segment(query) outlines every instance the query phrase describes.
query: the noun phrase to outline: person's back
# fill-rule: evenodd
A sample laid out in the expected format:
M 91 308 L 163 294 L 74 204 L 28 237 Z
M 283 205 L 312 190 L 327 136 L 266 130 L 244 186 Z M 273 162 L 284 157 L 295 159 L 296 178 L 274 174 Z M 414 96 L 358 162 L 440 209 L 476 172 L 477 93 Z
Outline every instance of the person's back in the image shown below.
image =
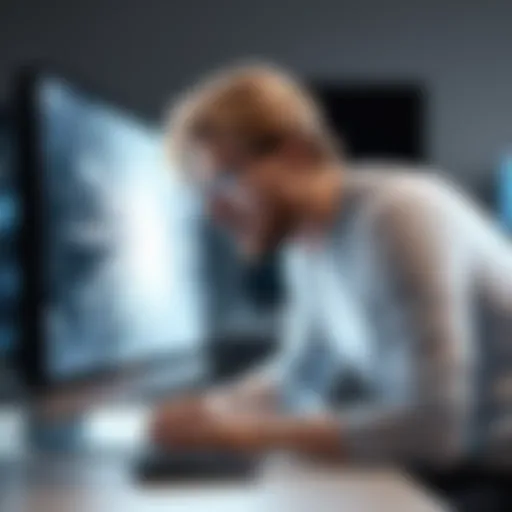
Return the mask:
M 340 267 L 326 282 L 336 280 L 335 273 L 340 277 L 339 296 L 347 290 L 351 302 L 350 311 L 363 311 L 363 322 L 370 324 L 374 333 L 372 343 L 379 345 L 380 353 L 393 353 L 398 342 L 402 353 L 408 350 L 408 345 L 418 343 L 423 347 L 412 354 L 413 361 L 406 364 L 426 373 L 421 394 L 435 395 L 435 387 L 447 387 L 438 391 L 446 396 L 453 392 L 453 404 L 457 403 L 460 428 L 453 441 L 463 451 L 484 456 L 511 457 L 504 450 L 512 438 L 506 427 L 506 412 L 512 408 L 512 396 L 507 395 L 507 385 L 512 375 L 512 246 L 495 222 L 468 199 L 464 193 L 441 177 L 413 168 L 374 164 L 357 166 L 344 174 L 344 203 L 340 209 L 340 220 L 329 235 L 336 240 L 333 257 Z M 382 389 L 391 388 L 391 381 L 396 378 L 397 366 L 388 361 L 378 386 Z M 398 429 L 396 443 L 391 442 L 388 435 L 383 450 L 387 451 L 392 444 L 401 444 L 404 450 L 407 444 L 403 429 Z M 343 319 L 343 300 L 335 300 L 323 308 L 335 309 L 337 320 Z M 358 431 L 356 443 L 363 444 L 368 435 Z M 433 435 L 431 448 L 444 445 Z M 422 402 L 412 400 L 411 407 L 423 408 Z M 381 316 L 367 313 L 372 307 L 379 310 Z M 414 385 L 401 382 L 401 392 Z M 380 451 L 373 442 L 373 457 Z M 436 429 L 438 421 L 435 417 L 430 428 Z M 364 303 L 370 294 L 373 306 Z M 396 318 L 404 319 L 398 329 Z M 362 338 L 353 343 L 370 343 Z M 305 285 L 306 293 L 311 295 L 311 289 Z M 329 295 L 325 288 L 320 295 Z M 351 335 L 341 332 L 341 338 Z M 428 442 L 424 447 L 428 456 Z
M 434 220 L 442 220 L 443 224 L 437 225 L 438 231 L 445 231 L 450 242 L 465 248 L 475 281 L 476 288 L 491 300 L 504 301 L 512 308 L 512 240 L 508 239 L 504 230 L 490 214 L 481 208 L 460 188 L 442 175 L 428 168 L 411 166 L 374 163 L 370 164 L 362 163 L 353 166 L 344 178 L 348 194 L 366 195 L 369 202 L 385 204 L 411 205 L 411 210 L 405 209 L 404 216 L 416 213 L 429 215 Z

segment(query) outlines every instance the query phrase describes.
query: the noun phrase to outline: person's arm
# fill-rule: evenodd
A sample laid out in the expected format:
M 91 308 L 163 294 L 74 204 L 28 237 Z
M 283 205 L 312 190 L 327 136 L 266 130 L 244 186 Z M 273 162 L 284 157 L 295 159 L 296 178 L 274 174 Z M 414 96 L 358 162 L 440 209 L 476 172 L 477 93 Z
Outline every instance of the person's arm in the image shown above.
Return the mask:
M 347 460 L 364 461 L 417 462 L 431 464 L 440 464 L 459 458 L 467 448 L 467 428 L 472 379 L 472 329 L 470 283 L 471 252 L 464 246 L 466 237 L 457 231 L 456 212 L 452 213 L 438 184 L 431 189 L 394 197 L 392 202 L 382 205 L 376 223 L 380 237 L 382 253 L 399 296 L 399 307 L 404 314 L 408 328 L 411 367 L 408 384 L 408 393 L 402 402 L 387 407 L 342 413 L 338 417 L 339 443 Z
M 297 281 L 293 277 L 300 275 L 302 262 L 291 253 L 288 257 L 286 281 L 292 292 L 283 311 L 278 348 L 267 360 L 236 380 L 191 396 L 180 397 L 160 406 L 153 415 L 149 428 L 149 436 L 159 445 L 186 445 L 191 442 L 195 447 L 202 443 L 208 446 L 228 446 L 242 449 L 243 444 L 249 449 L 271 447 L 282 441 L 284 431 L 289 430 L 292 422 L 283 412 L 283 398 L 282 391 L 296 357 L 300 357 L 305 342 L 303 321 L 306 317 L 301 309 L 301 292 L 295 288 Z M 304 427 L 294 421 L 294 427 Z
M 435 193 L 394 197 L 391 203 L 381 205 L 375 215 L 375 227 L 381 242 L 378 254 L 390 274 L 399 294 L 399 306 L 409 326 L 410 359 L 412 366 L 402 401 L 354 410 L 343 410 L 321 416 L 300 418 L 279 416 L 232 419 L 229 424 L 230 438 L 240 440 L 240 446 L 262 449 L 282 448 L 313 455 L 335 455 L 348 462 L 421 462 L 441 464 L 461 456 L 465 449 L 472 371 L 471 330 L 468 253 L 443 202 L 436 204 L 439 196 Z
M 354 410 L 346 410 L 315 418 L 287 418 L 275 423 L 267 422 L 271 444 L 307 453 L 333 453 L 346 461 L 363 462 L 415 462 L 440 465 L 463 456 L 468 446 L 468 415 L 471 405 L 471 390 L 473 370 L 471 299 L 469 286 L 471 275 L 471 252 L 464 246 L 466 237 L 457 231 L 456 212 L 451 212 L 440 185 L 431 185 L 432 189 L 393 197 L 387 204 L 380 205 L 375 212 L 375 227 L 380 239 L 379 255 L 399 293 L 399 306 L 409 327 L 410 359 L 412 366 L 402 401 Z
M 191 443 L 195 446 L 202 444 L 219 447 L 228 444 L 239 447 L 242 438 L 247 447 L 255 448 L 256 438 L 258 443 L 268 442 L 277 436 L 275 419 L 282 416 L 279 411 L 282 405 L 281 390 L 290 366 L 296 354 L 300 352 L 300 322 L 302 317 L 297 310 L 296 297 L 293 301 L 289 301 L 282 314 L 282 326 L 279 339 L 279 347 L 268 359 L 237 379 L 221 385 L 213 384 L 211 388 L 201 392 L 179 397 L 158 406 L 153 414 L 148 427 L 150 438 L 158 445 L 182 446 Z M 268 429 L 262 427 L 261 422 L 268 424 Z M 262 436 L 263 430 L 268 430 L 268 435 Z
M 443 463 L 461 455 L 464 448 L 472 366 L 471 355 L 471 323 L 468 290 L 467 260 L 446 211 L 437 207 L 435 197 L 430 198 L 409 196 L 394 199 L 392 204 L 384 205 L 377 217 L 377 231 L 382 239 L 382 253 L 377 256 L 390 259 L 389 271 L 402 293 L 400 305 L 409 323 L 412 367 L 407 385 L 409 394 L 401 403 L 363 410 L 344 410 L 313 417 L 290 417 L 283 414 L 271 414 L 214 416 L 209 431 L 211 435 L 209 443 L 244 450 L 286 449 L 312 455 L 334 455 L 348 462 L 366 462 L 370 461 Z
M 277 412 L 282 405 L 281 393 L 296 358 L 302 354 L 303 347 L 307 340 L 304 336 L 305 330 L 303 323 L 306 319 L 304 299 L 308 292 L 303 289 L 302 276 L 306 263 L 301 256 L 290 249 L 286 254 L 286 265 L 283 266 L 284 278 L 288 291 L 286 303 L 281 314 L 280 326 L 278 334 L 278 349 L 264 361 L 237 379 L 212 391 L 211 396 L 217 397 L 219 403 L 228 401 L 238 409 L 255 409 L 260 411 Z

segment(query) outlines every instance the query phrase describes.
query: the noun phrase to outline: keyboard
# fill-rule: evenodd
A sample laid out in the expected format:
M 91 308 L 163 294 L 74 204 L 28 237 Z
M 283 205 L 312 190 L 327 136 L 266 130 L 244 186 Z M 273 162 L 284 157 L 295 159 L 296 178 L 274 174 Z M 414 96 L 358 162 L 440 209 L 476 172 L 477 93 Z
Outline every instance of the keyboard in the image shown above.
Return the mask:
M 208 451 L 177 451 L 167 452 L 156 449 L 151 449 L 140 456 L 135 465 L 135 475 L 137 480 L 149 483 L 182 480 L 244 480 L 253 477 L 258 466 L 258 461 L 255 457 L 234 452 Z

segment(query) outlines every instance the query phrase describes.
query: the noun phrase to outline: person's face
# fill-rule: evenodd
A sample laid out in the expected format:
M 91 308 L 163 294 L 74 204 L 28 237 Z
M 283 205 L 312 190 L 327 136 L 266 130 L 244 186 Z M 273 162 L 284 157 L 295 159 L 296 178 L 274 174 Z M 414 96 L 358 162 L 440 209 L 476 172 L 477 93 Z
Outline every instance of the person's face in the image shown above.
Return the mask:
M 293 225 L 293 180 L 292 171 L 280 152 L 276 151 L 265 156 L 251 156 L 235 144 L 215 144 L 203 145 L 199 162 L 202 172 L 202 184 L 207 210 L 214 219 L 229 229 L 244 254 L 250 257 L 258 257 L 264 253 L 275 248 L 288 233 Z

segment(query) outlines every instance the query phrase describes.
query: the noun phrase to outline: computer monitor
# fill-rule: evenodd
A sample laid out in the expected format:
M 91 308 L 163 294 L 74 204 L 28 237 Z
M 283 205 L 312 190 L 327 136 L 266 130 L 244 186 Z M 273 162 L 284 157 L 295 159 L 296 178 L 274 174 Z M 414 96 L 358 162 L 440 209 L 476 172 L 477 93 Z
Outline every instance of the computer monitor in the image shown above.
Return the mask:
M 0 358 L 10 356 L 16 348 L 19 334 L 19 303 L 21 287 L 21 272 L 18 248 L 18 239 L 20 224 L 20 216 L 19 191 L 13 167 L 11 118 L 7 110 L 0 110 L 0 258 Z
M 38 390 L 152 361 L 200 351 L 204 333 L 201 283 L 195 227 L 197 201 L 167 161 L 163 141 L 157 128 L 81 87 L 74 82 L 50 71 L 32 69 L 22 71 L 17 85 L 18 163 L 23 185 L 23 241 L 26 287 L 23 310 L 24 324 L 22 363 L 27 382 Z
M 503 157 L 500 166 L 498 173 L 497 201 L 498 213 L 500 221 L 508 233 L 512 234 L 512 153 Z

